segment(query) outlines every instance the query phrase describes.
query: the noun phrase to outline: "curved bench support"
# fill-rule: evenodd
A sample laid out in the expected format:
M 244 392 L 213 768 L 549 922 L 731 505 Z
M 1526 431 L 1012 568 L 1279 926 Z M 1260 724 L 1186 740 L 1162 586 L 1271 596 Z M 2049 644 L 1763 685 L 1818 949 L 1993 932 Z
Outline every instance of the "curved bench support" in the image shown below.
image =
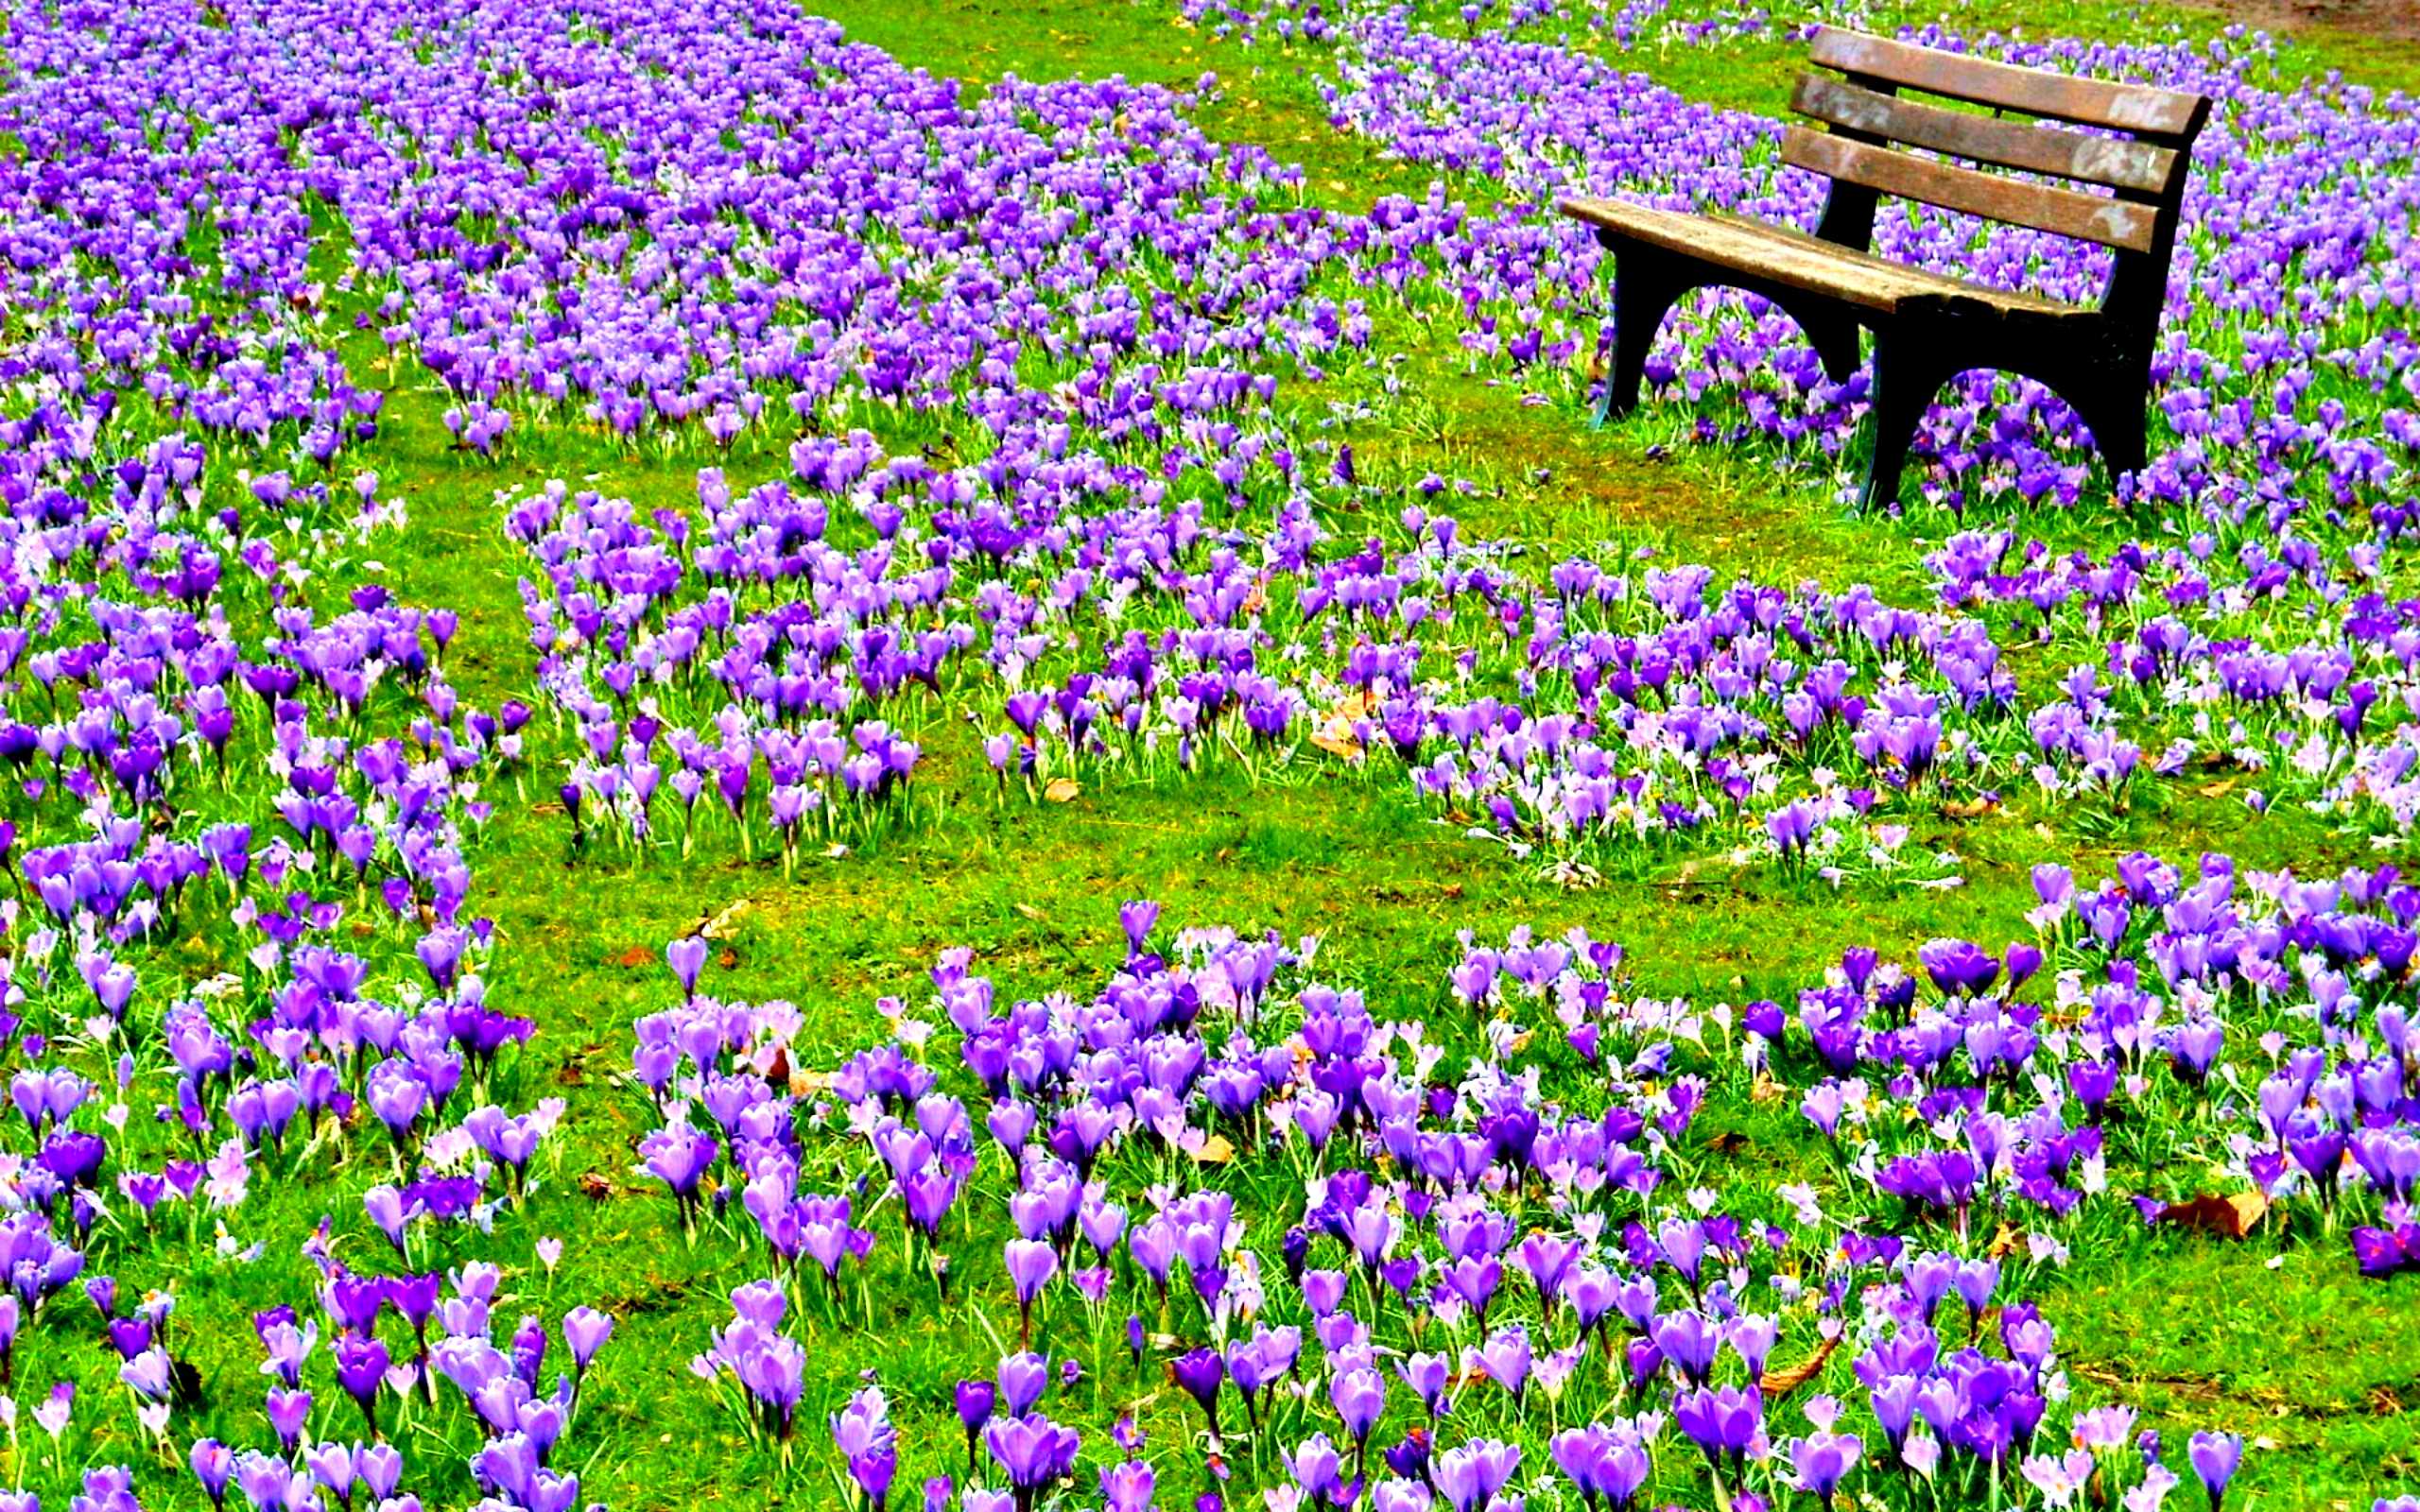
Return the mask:
M 1666 317 L 1680 299 L 1701 287 L 1735 287 L 1766 298 L 1801 328 L 1832 383 L 1845 383 L 1859 368 L 1858 322 L 1842 308 L 1826 301 L 1773 285 L 1737 282 L 1702 262 L 1681 258 L 1654 247 L 1624 242 L 1610 231 L 1599 231 L 1599 240 L 1616 259 L 1614 308 L 1610 324 L 1613 351 L 1604 387 L 1593 417 L 1597 426 L 1628 414 L 1637 404 L 1648 354 Z

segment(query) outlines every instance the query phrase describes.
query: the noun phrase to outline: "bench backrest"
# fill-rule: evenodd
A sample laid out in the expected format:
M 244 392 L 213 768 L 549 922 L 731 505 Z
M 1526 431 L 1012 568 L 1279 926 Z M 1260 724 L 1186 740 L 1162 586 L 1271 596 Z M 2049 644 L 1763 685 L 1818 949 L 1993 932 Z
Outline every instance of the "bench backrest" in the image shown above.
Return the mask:
M 2155 306 L 2165 279 L 2188 168 L 2189 150 L 2212 107 L 2208 96 L 2030 69 L 1838 28 L 1817 28 L 1809 60 L 1832 74 L 1806 73 L 1797 78 L 1791 108 L 1828 129 L 1787 129 L 1784 162 L 1829 176 L 1834 185 L 1818 235 L 1862 249 L 1870 240 L 1876 199 L 1887 195 L 2109 246 L 2120 254 L 2107 306 L 2147 299 Z M 2066 187 L 1983 171 L 1947 159 L 2057 178 L 2083 187 Z M 1917 92 L 2003 112 L 1986 115 L 1902 97 L 1901 91 Z

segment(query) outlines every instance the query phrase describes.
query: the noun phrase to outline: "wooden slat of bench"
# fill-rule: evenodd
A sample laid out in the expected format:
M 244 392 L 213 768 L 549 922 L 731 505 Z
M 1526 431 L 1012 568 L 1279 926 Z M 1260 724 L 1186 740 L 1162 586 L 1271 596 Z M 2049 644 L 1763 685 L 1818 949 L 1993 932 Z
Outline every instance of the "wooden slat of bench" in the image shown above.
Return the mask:
M 1820 26 L 1811 41 L 1810 57 L 1817 64 L 1854 76 L 1878 79 L 1976 103 L 2015 110 L 2027 114 L 2181 140 L 2197 132 L 2210 104 L 2204 96 L 2154 88 L 2083 78 L 1931 49 L 1845 29 Z
M 1923 296 L 1991 306 L 2006 313 L 2050 318 L 2095 317 L 2099 311 L 2025 292 L 1992 288 L 1948 275 L 1891 261 L 1862 250 L 1845 248 L 1794 229 L 1719 212 L 1704 218 L 1718 224 L 1747 228 L 1763 237 L 1799 247 L 1821 255 L 1864 262 L 1891 269 L 1911 286 L 1909 297 Z
M 1991 289 L 1893 262 L 1767 223 L 1725 215 L 1692 215 L 1618 200 L 1565 198 L 1556 204 L 1560 213 L 1625 237 L 1735 271 L 1760 274 L 1783 285 L 1828 297 L 1883 315 L 1894 314 L 1909 301 L 1935 301 L 2042 318 L 2091 317 L 2095 312 L 2026 294 Z
M 2153 244 L 2158 213 L 2150 205 L 1996 176 L 1791 125 L 1785 129 L 1783 162 L 1893 196 L 2134 251 L 2148 251 Z
M 2179 161 L 2174 150 L 2130 139 L 2089 135 L 2061 128 L 1979 115 L 1888 95 L 1824 75 L 1806 73 L 1797 77 L 1790 107 L 1800 113 L 1852 131 L 1983 163 L 2043 173 L 2147 195 L 2157 195 L 2167 187 Z

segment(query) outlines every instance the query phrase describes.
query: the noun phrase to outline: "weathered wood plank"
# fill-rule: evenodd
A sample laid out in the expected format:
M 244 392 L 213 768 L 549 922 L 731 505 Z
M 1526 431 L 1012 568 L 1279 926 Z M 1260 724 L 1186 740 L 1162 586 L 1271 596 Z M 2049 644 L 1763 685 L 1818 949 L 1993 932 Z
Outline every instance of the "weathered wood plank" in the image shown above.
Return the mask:
M 2092 318 L 2098 313 L 2024 294 L 1986 288 L 1837 246 L 1788 229 L 1737 217 L 1691 215 L 1618 200 L 1569 198 L 1557 201 L 1559 212 L 1623 238 L 1679 254 L 1717 269 L 1766 277 L 1782 285 L 1836 300 L 1887 317 L 1911 300 L 1949 301 L 2005 313 L 2045 317 Z
M 1820 27 L 1811 41 L 1810 55 L 1815 63 L 1851 76 L 1884 80 L 1928 93 L 2069 122 L 2187 141 L 2197 133 L 2211 105 L 2207 96 L 2068 76 L 1946 52 L 1841 28 Z
M 2158 215 L 2152 205 L 2005 178 L 1794 126 L 1785 129 L 1783 162 L 1889 195 L 2133 251 L 2149 251 L 2154 244 Z
M 1979 284 L 1946 274 L 1891 261 L 1870 252 L 1838 246 L 1804 232 L 1720 212 L 1709 218 L 1718 223 L 1747 228 L 1758 236 L 1892 269 L 1908 282 L 1915 292 L 1933 297 L 1992 306 L 2004 312 L 2056 318 L 2100 318 L 2099 309 L 2073 304 L 2027 292 L 2004 290 Z
M 2038 172 L 2151 196 L 2164 192 L 2177 169 L 2177 152 L 2133 139 L 2090 135 L 2058 127 L 1974 114 L 1885 94 L 1824 75 L 1806 73 L 1797 77 L 1790 107 L 1801 114 L 1858 133 L 1996 165 Z

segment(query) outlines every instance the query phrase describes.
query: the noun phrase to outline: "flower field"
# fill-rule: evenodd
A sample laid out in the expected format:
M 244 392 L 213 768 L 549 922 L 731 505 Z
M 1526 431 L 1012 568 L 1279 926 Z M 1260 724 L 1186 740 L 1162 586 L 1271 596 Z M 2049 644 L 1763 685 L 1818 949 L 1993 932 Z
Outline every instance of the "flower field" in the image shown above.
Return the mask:
M 2151 7 L 1750 9 L 1722 0 L 48 0 L 9 6 L 0 92 L 0 1512 L 823 1507 L 878 1512 L 1625 1512 L 1632 1508 L 2420 1508 L 2420 44 Z M 1823 183 L 1781 163 L 1777 113 L 1815 18 L 2046 68 L 2211 94 L 2153 364 L 2149 465 L 2112 478 L 2066 406 L 2031 383 L 1969 372 L 1937 396 L 1894 511 L 1854 509 L 1866 378 L 1839 384 L 1764 301 L 1701 293 L 1665 326 L 1638 413 L 1594 430 L 1610 268 L 1552 198 L 1585 192 L 1810 225 Z M 2089 301 L 2109 269 L 2095 248 L 1894 201 L 1877 225 L 1884 254 L 1986 284 Z

